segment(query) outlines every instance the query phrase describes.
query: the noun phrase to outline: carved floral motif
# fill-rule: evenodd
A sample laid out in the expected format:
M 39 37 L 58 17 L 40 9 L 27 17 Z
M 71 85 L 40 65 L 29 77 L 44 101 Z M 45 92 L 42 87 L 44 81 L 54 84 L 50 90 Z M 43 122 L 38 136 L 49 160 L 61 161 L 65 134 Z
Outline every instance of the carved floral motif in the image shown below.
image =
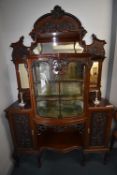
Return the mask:
M 80 124 L 76 124 L 68 126 L 52 126 L 40 125 L 42 124 L 38 125 L 37 125 L 36 129 L 37 127 L 37 134 L 43 133 L 45 131 L 49 129 L 53 129 L 55 133 L 56 132 L 64 132 L 66 129 L 71 128 L 75 128 L 73 129 L 78 130 L 79 133 L 82 134 L 84 133 L 84 124 L 82 123 Z
M 92 113 L 92 120 L 91 125 L 92 123 L 91 127 L 92 129 L 90 142 L 91 146 L 100 146 L 104 144 L 105 127 L 106 125 L 107 117 L 107 113 L 103 112 L 96 112 Z
M 69 13 L 67 13 L 63 10 L 62 10 L 60 6 L 55 6 L 51 13 L 46 14 L 41 17 L 35 22 L 34 27 L 30 34 L 32 38 L 34 41 L 38 39 L 40 36 L 40 34 L 45 33 L 61 32 L 72 31 L 77 31 L 81 39 L 83 38 L 86 33 L 86 31 L 82 26 L 80 21 L 76 17 Z
M 16 113 L 14 116 L 14 125 L 16 129 L 15 130 L 16 137 L 18 146 L 20 147 L 27 148 L 31 148 L 32 146 L 32 139 L 30 129 L 29 120 L 28 116 L 24 115 L 19 116 L 21 115 L 19 114 L 17 115 Z

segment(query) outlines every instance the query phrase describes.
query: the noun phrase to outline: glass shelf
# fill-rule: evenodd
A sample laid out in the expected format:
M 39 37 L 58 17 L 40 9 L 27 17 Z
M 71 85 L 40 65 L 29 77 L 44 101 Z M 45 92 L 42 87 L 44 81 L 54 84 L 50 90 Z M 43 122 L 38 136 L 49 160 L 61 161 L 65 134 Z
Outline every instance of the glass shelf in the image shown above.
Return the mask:
M 59 110 L 60 112 L 59 107 L 59 101 L 58 100 L 54 101 L 56 100 L 52 101 L 51 102 L 51 103 L 47 101 L 41 101 L 37 102 L 37 107 L 38 105 L 37 110 L 37 112 L 39 116 L 47 117 L 58 118 L 59 114 Z
M 62 95 L 81 96 L 83 92 L 84 86 L 83 82 L 71 82 L 73 83 L 65 82 L 66 83 L 62 82 L 50 83 L 48 81 L 48 84 L 44 84 L 44 85 L 40 83 L 36 84 L 35 85 L 35 92 L 36 96 L 55 96 L 60 95 L 58 96 Z
M 63 100 L 69 100 L 67 101 L 72 100 L 83 100 L 83 96 L 73 96 L 69 95 L 71 96 L 67 95 L 63 95 L 57 96 L 58 95 L 55 95 L 51 96 L 36 96 L 36 101 L 44 100 L 44 99 L 52 101 L 50 100 L 58 100 L 59 98 Z
M 61 113 L 62 117 L 72 117 L 70 116 L 74 117 L 72 116 L 78 116 L 83 113 L 83 101 L 75 100 L 68 101 L 64 100 L 62 100 L 61 103 Z
M 38 105 L 37 112 L 39 116 L 43 116 L 56 118 L 69 117 L 77 116 L 83 113 L 83 101 L 81 100 L 65 100 L 61 99 L 63 100 L 51 100 L 51 102 L 46 100 L 38 101 L 37 104 Z
M 61 79 L 59 80 L 50 80 L 47 82 L 52 83 L 63 83 L 61 82 L 65 83 L 70 82 L 70 83 L 74 82 L 72 83 L 77 82 L 84 82 L 84 80 L 82 79 Z M 34 84 L 41 84 L 41 83 L 40 79 L 39 81 L 34 82 Z

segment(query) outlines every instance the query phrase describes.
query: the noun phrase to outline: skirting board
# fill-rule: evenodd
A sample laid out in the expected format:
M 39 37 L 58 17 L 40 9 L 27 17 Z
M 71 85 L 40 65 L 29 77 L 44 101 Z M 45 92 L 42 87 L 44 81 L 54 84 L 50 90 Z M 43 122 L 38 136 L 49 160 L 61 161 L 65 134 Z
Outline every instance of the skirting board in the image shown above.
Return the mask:
M 14 165 L 12 161 L 9 161 L 7 164 L 7 165 L 1 173 L 3 175 L 11 175 L 12 170 L 13 172 Z

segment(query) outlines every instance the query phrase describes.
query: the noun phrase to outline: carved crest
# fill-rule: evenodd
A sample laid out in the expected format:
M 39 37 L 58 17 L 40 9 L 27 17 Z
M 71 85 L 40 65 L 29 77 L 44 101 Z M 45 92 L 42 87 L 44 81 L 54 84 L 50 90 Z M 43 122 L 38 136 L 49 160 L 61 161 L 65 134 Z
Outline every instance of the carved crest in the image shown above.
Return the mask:
M 11 44 L 10 47 L 14 48 L 13 49 L 12 53 L 12 57 L 13 61 L 17 59 L 22 59 L 22 60 L 26 59 L 26 58 L 29 54 L 29 47 L 27 47 L 23 45 L 24 37 L 22 37 L 24 36 L 20 37 L 19 41 Z
M 92 55 L 102 57 L 104 58 L 105 54 L 104 45 L 106 44 L 105 40 L 101 40 L 96 37 L 97 36 L 93 34 L 92 36 L 93 40 L 92 44 L 91 45 L 87 45 L 87 49 L 86 52 L 90 53 Z
M 58 18 L 62 17 L 65 13 L 63 9 L 59 6 L 57 6 L 59 5 L 55 6 L 53 10 L 52 9 L 51 13 L 54 18 Z

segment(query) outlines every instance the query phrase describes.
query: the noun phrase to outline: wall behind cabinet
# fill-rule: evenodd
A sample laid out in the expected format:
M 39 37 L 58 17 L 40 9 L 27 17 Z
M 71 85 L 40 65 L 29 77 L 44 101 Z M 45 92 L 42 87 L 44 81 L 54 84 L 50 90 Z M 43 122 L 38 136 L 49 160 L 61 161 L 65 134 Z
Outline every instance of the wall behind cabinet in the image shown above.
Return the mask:
M 12 97 L 10 84 L 9 77 L 8 67 L 7 63 L 6 56 L 4 49 L 5 48 L 4 44 L 4 40 L 1 20 L 0 18 L 0 175 L 4 175 L 9 174 L 7 173 L 11 170 L 13 163 L 12 165 L 11 154 L 12 147 L 11 140 L 10 131 L 9 129 L 7 120 L 4 115 L 4 109 L 13 101 L 13 97 Z
M 117 106 L 117 94 L 116 96 L 117 92 L 117 32 L 116 34 L 116 42 L 114 56 L 114 61 L 112 75 L 111 87 L 110 94 L 110 100 L 113 104 Z

